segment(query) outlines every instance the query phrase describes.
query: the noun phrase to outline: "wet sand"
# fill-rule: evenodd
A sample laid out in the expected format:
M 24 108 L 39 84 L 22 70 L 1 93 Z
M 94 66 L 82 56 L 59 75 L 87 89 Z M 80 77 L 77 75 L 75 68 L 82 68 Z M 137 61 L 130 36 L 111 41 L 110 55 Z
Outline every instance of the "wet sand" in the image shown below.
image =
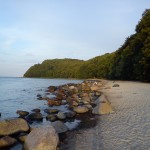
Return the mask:
M 98 121 L 96 126 L 92 128 L 83 129 L 69 133 L 65 148 L 67 150 L 149 150 L 150 148 L 150 91 L 150 83 L 146 83 L 121 81 L 114 82 L 120 85 L 119 87 L 112 87 L 114 81 L 108 81 L 106 85 L 101 90 L 107 97 L 115 113 L 111 114 L 98 116 Z

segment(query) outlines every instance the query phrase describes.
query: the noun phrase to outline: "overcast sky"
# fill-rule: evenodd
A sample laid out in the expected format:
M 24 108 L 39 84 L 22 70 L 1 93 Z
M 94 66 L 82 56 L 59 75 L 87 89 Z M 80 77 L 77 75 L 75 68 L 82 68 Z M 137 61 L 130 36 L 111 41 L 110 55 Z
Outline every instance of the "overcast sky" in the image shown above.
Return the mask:
M 144 10 L 150 6 L 150 0 L 0 0 L 0 76 L 16 76 L 21 77 L 29 67 L 35 64 L 40 63 L 46 59 L 63 58 L 74 58 L 86 60 L 96 56 L 115 51 L 121 46 L 127 37 L 134 33 L 135 27 L 140 19 Z

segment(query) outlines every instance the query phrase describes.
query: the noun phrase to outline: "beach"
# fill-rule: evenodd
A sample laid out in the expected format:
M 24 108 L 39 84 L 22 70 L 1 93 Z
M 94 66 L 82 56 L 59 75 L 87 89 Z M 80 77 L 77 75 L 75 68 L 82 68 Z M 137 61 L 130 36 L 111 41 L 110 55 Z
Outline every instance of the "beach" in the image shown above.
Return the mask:
M 97 124 L 94 128 L 80 130 L 69 136 L 65 149 L 72 150 L 136 150 L 146 150 L 150 149 L 150 92 L 150 84 L 148 83 L 135 82 L 123 81 L 107 81 L 105 85 L 101 88 L 99 90 L 103 92 L 107 98 L 111 105 L 114 111 L 112 114 L 109 114 L 97 116 L 98 120 Z M 112 86 L 117 83 L 120 87 L 114 87 Z

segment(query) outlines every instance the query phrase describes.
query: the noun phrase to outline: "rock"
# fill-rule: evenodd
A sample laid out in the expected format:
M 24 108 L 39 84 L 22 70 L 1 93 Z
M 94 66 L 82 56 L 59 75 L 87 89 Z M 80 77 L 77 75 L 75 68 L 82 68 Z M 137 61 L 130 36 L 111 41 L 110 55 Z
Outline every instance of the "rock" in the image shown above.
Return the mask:
M 77 94 L 73 94 L 71 97 L 76 101 L 79 101 L 79 96 Z
M 22 135 L 24 136 L 19 136 L 19 138 L 18 138 L 20 142 L 24 143 L 27 137 L 27 135 Z
M 52 122 L 57 120 L 57 119 L 56 115 L 52 114 L 49 115 L 48 116 L 47 114 L 46 119 Z
M 61 105 L 61 101 L 52 100 L 48 100 L 48 103 L 46 103 L 50 106 L 60 106 Z
M 57 90 L 57 87 L 53 86 L 49 86 L 48 89 L 48 91 L 52 93 Z
M 8 120 L 0 121 L 0 136 L 11 135 L 17 133 L 23 132 L 27 132 L 29 130 L 29 126 L 27 122 L 23 119 L 21 118 L 17 118 L 19 119 L 12 119 Z
M 101 96 L 101 92 L 96 91 L 95 94 L 95 96 Z
M 78 92 L 78 88 L 74 86 L 70 86 L 69 89 L 69 91 L 73 94 L 79 93 Z
M 72 106 L 78 106 L 78 103 L 76 101 L 72 101 Z
M 59 91 L 56 96 L 57 101 L 58 100 L 62 100 L 66 98 L 63 93 Z
M 66 117 L 65 113 L 61 112 L 58 112 L 57 117 L 57 118 L 62 120 L 66 119 Z
M 104 103 L 100 103 L 93 109 L 92 113 L 95 114 L 101 115 L 105 114 L 109 114 L 113 112 L 113 111 L 111 107 L 108 103 L 106 103 L 102 102 Z
M 83 100 L 81 102 L 85 105 L 89 105 L 87 104 L 91 103 Z
M 96 114 L 100 115 L 113 113 L 113 112 L 112 108 L 110 104 L 105 96 L 105 95 L 102 94 L 96 101 L 97 106 L 93 109 L 92 113 L 95 114 Z
M 100 89 L 100 87 L 96 85 L 92 85 L 94 86 L 91 86 L 91 90 L 94 91 L 96 91 Z
M 52 125 L 55 129 L 57 133 L 63 133 L 67 131 L 68 131 L 68 127 L 62 122 L 60 121 L 56 121 L 52 123 Z
M 14 145 L 17 141 L 17 140 L 9 136 L 5 136 L 1 138 L 0 139 L 0 149 L 3 148 L 4 148 Z
M 24 117 L 28 115 L 29 113 L 29 112 L 21 110 L 17 110 L 17 112 L 15 113 L 19 114 L 20 117 Z
M 36 98 L 39 100 L 45 100 L 41 97 L 43 96 Z
M 69 90 L 70 88 L 71 90 L 75 88 L 75 86 L 71 85 L 73 86 L 69 86 Z
M 77 106 L 79 107 L 74 107 L 74 111 L 77 113 L 85 113 L 89 111 L 89 109 L 87 107 L 83 106 Z
M 119 84 L 114 84 L 113 87 L 119 87 Z
M 87 93 L 80 93 L 80 96 L 83 97 L 88 97 L 90 95 Z
M 89 110 L 92 110 L 92 105 L 88 104 L 87 104 L 83 106 L 87 107 Z
M 68 111 L 70 112 L 66 112 L 66 116 L 67 118 L 71 118 L 75 117 L 76 113 L 77 112 L 72 111 Z
M 66 101 L 70 104 L 76 99 L 70 97 L 70 96 L 68 97 L 67 97 Z
M 32 113 L 28 115 L 27 118 L 28 119 L 32 121 L 42 121 L 43 119 L 43 117 L 41 113 Z
M 43 97 L 39 94 L 37 94 L 37 97 Z
M 68 104 L 67 103 L 67 101 L 66 100 L 62 100 L 61 104 L 64 105 Z
M 60 111 L 57 109 L 45 109 L 44 112 L 48 113 L 46 114 L 51 114 L 58 113 Z
M 55 130 L 51 125 L 50 127 L 34 128 L 36 129 L 32 130 L 26 138 L 25 144 L 24 145 L 24 149 L 27 150 L 56 150 L 57 148 L 58 142 L 59 144 L 59 139 L 57 134 Z
M 91 90 L 90 85 L 89 87 L 87 83 L 82 83 L 82 91 L 87 91 L 87 92 Z
M 89 95 L 85 96 L 83 96 L 82 99 L 82 101 L 87 102 L 89 103 L 91 100 Z
M 36 108 L 30 111 L 32 111 L 38 113 L 40 112 L 40 109 L 38 108 Z

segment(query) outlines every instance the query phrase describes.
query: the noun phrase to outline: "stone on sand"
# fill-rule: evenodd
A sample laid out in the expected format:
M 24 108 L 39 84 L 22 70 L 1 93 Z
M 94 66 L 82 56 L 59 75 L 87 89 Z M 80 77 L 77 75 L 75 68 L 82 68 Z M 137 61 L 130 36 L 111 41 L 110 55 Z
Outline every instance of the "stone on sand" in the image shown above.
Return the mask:
M 48 127 L 38 128 L 33 129 L 30 133 L 26 138 L 25 142 L 24 147 L 25 150 L 56 150 L 58 143 L 59 143 L 59 139 L 57 134 L 55 130 L 52 126 Z

